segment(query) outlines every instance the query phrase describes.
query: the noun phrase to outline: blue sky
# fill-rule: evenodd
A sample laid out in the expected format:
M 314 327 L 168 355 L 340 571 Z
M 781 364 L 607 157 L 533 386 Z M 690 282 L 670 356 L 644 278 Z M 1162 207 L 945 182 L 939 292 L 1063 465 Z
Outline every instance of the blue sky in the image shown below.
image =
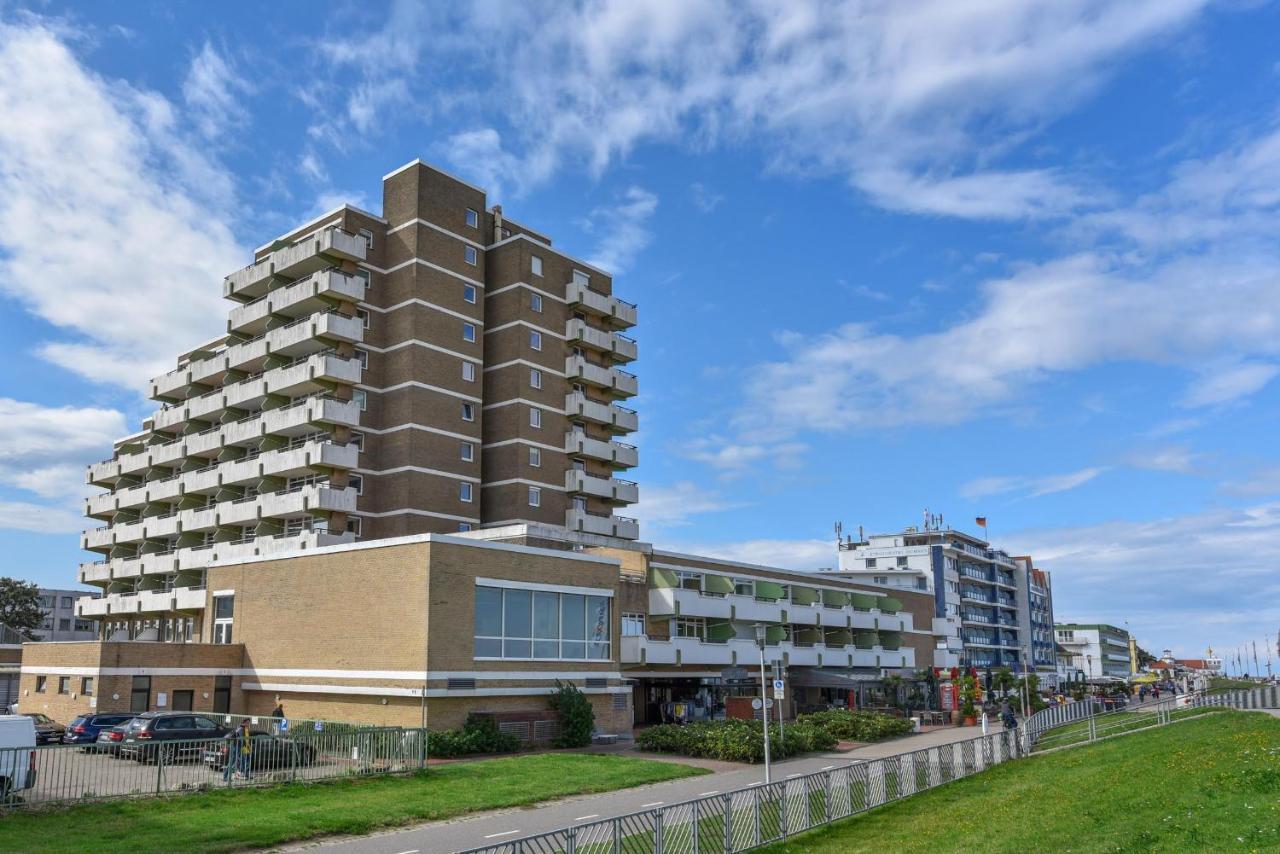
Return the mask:
M 631 1 L 587 4 L 271 4 L 0 4 L 0 290 L 6 358 L 0 370 L 0 571 L 56 585 L 71 581 L 77 563 L 83 469 L 150 411 L 139 390 L 182 349 L 217 334 L 225 317 L 219 281 L 268 238 L 342 201 L 377 210 L 381 175 L 418 156 L 486 187 L 510 215 L 550 233 L 565 250 L 615 270 L 617 290 L 640 304 L 642 536 L 661 545 L 803 568 L 833 565 L 833 522 L 880 532 L 915 523 L 926 506 L 962 528 L 986 514 L 995 540 L 1053 570 L 1060 619 L 1130 623 L 1145 646 L 1193 655 L 1271 636 L 1280 628 L 1280 457 L 1275 448 L 1280 362 L 1280 249 L 1274 237 L 1280 198 L 1280 13 L 1275 4 L 1173 0 L 942 3 L 679 3 Z

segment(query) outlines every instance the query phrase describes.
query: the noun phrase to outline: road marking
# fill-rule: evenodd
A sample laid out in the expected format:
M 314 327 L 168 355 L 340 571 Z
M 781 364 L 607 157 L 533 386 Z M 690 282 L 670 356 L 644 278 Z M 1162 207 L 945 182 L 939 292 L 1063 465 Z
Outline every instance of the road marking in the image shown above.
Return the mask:
M 700 794 L 698 797 L 708 796 L 711 795 L 718 794 L 720 790 L 712 790 Z
M 656 806 L 661 805 L 665 802 L 660 801 L 644 804 L 643 804 L 641 808 L 647 808 Z
M 515 834 L 520 831 L 517 829 L 509 831 L 487 835 L 482 838 L 489 839 Z
M 599 816 L 599 814 L 591 814 L 573 819 L 575 821 L 583 821 L 588 819 L 595 818 Z

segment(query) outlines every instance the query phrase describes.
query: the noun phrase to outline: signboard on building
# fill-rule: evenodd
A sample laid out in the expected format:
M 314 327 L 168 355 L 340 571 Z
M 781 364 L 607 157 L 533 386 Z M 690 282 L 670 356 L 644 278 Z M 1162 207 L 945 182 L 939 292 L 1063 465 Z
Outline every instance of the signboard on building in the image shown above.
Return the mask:
M 949 683 L 939 686 L 940 702 L 942 710 L 947 711 L 952 711 L 958 708 L 956 701 L 957 699 L 955 686 Z
M 929 554 L 929 546 L 913 546 L 911 547 L 892 547 L 868 549 L 858 549 L 853 555 L 858 558 L 866 558 L 923 556 Z

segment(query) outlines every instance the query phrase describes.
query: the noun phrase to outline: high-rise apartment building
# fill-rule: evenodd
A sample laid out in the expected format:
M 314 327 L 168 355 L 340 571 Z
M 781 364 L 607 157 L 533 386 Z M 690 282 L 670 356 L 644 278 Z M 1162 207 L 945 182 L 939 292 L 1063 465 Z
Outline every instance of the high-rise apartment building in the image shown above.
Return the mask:
M 384 177 L 382 216 L 344 205 L 256 249 L 252 263 L 226 277 L 222 292 L 233 303 L 224 334 L 179 356 L 176 369 L 151 381 L 151 396 L 161 405 L 137 433 L 117 441 L 112 458 L 89 467 L 87 481 L 107 491 L 86 500 L 86 515 L 107 524 L 85 532 L 82 545 L 101 558 L 80 568 L 80 580 L 105 594 L 77 604 L 81 616 L 103 620 L 110 634 L 180 640 L 199 636 L 205 603 L 205 569 L 214 564 L 356 541 L 520 523 L 561 525 L 588 541 L 635 540 L 637 523 L 614 512 L 638 500 L 637 486 L 615 475 L 638 464 L 637 450 L 619 439 L 637 429 L 637 415 L 621 403 L 637 393 L 637 379 L 621 367 L 637 358 L 636 342 L 622 333 L 636 323 L 636 306 L 613 295 L 610 274 L 552 248 L 550 238 L 509 219 L 479 189 L 416 160 Z
M 1030 556 L 1019 556 L 1014 558 L 1016 577 L 1019 627 L 1024 646 L 1024 650 L 1029 657 L 1026 662 L 1027 670 L 1036 674 L 1044 687 L 1056 686 L 1059 680 L 1054 631 L 1053 599 L 1051 573 L 1035 567 Z

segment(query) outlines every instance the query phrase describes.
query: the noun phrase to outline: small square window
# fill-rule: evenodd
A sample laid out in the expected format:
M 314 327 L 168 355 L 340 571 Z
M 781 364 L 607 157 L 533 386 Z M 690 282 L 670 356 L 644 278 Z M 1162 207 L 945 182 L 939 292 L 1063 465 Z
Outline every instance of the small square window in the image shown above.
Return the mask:
M 541 351 L 542 347 L 542 337 L 540 332 L 531 330 L 529 340 L 531 349 L 537 351 Z
M 352 398 L 360 411 L 366 411 L 367 407 L 367 393 L 363 390 L 357 389 L 353 391 L 353 396 Z
M 469 342 L 475 342 L 476 338 L 476 326 L 472 323 L 463 323 L 463 340 Z
M 530 507 L 540 507 L 541 489 L 537 487 L 528 487 L 528 502 Z
M 478 264 L 477 251 L 473 246 L 464 246 L 464 257 L 467 264 L 474 266 Z
M 475 382 L 475 363 L 467 361 L 462 361 L 462 380 L 469 382 Z
M 369 353 L 362 349 L 357 349 L 355 352 L 355 358 L 360 363 L 362 370 L 368 370 L 368 363 Z
M 543 299 L 541 295 L 536 293 L 532 293 L 530 299 L 530 306 L 532 311 L 540 313 L 543 311 Z
M 370 312 L 364 309 L 356 309 L 355 315 L 361 322 L 364 329 L 370 329 Z
M 543 274 L 543 266 L 541 257 L 535 255 L 531 257 L 531 268 L 533 275 L 541 277 Z
M 474 460 L 474 444 L 470 442 L 461 442 L 460 447 L 461 460 L 464 461 L 470 462 Z
M 462 420 L 470 422 L 474 420 L 474 404 L 465 402 L 462 405 Z
M 367 229 L 359 229 L 359 235 L 365 239 L 367 245 L 367 249 L 372 250 L 374 245 L 374 240 L 373 233 Z
M 572 279 L 574 283 L 582 285 L 589 285 L 590 281 L 590 278 L 588 274 L 579 270 L 574 270 L 572 273 Z
M 528 454 L 529 464 L 532 467 L 540 467 L 541 461 L 541 452 L 539 448 L 531 447 Z
M 362 280 L 366 292 L 372 285 L 370 271 L 361 268 L 354 273 L 354 276 Z
M 459 494 L 460 500 L 464 502 L 472 502 L 473 485 L 468 482 L 461 482 L 459 485 L 460 489 Z
M 92 696 L 94 688 L 94 677 L 82 677 L 81 682 L 81 689 L 80 693 L 84 696 Z
M 537 369 L 530 369 L 530 384 L 533 389 L 542 389 L 542 372 Z
M 348 485 L 356 490 L 357 495 L 363 495 L 363 480 L 362 476 L 353 474 L 348 474 Z
M 464 300 L 469 303 L 475 304 L 477 300 L 477 290 L 475 286 L 467 284 L 464 287 Z
M 530 426 L 536 428 L 540 428 L 542 421 L 541 410 L 535 407 L 530 407 Z
M 477 228 L 479 227 L 479 216 L 476 210 L 468 208 L 465 213 L 465 217 L 466 225 L 470 227 Z
M 357 432 L 352 432 L 349 442 L 357 448 L 357 451 L 362 453 L 364 449 L 364 434 Z
M 35 691 L 38 693 L 46 693 L 47 676 L 40 675 L 36 677 L 36 686 Z

